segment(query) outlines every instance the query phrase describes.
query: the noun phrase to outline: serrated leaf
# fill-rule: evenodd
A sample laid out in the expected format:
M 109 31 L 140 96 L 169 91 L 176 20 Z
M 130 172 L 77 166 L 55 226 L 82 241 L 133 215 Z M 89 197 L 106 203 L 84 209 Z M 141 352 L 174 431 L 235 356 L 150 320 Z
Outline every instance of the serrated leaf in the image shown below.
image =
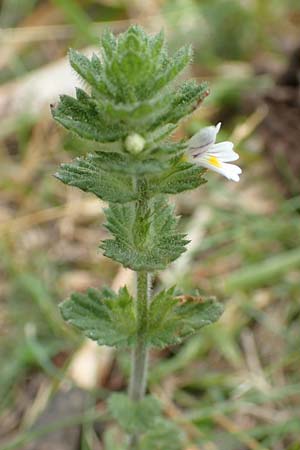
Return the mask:
M 192 55 L 192 50 L 190 46 L 186 46 L 179 49 L 175 55 L 166 63 L 164 62 L 161 72 L 158 77 L 154 80 L 152 89 L 157 91 L 161 89 L 173 80 L 187 65 L 191 61 Z
M 188 296 L 183 298 L 174 297 L 174 289 L 173 288 L 161 292 L 155 296 L 151 303 L 149 311 L 149 317 L 147 335 L 149 345 L 160 347 L 164 347 L 170 345 L 177 344 L 187 337 L 197 332 L 203 327 L 211 324 L 217 321 L 224 311 L 224 306 L 213 298 L 203 299 L 199 297 Z
M 146 138 L 147 144 L 152 147 L 156 145 L 162 140 L 169 136 L 176 129 L 176 125 L 172 124 L 167 124 L 160 127 L 159 127 L 151 132 L 147 133 Z
M 103 33 L 101 37 L 102 51 L 103 56 L 108 59 L 111 58 L 116 50 L 117 46 L 117 40 L 114 35 L 110 30 L 106 29 Z
M 66 184 L 77 187 L 84 191 L 90 192 L 94 194 L 105 201 L 124 203 L 137 199 L 137 194 L 134 185 L 134 181 L 132 176 L 122 174 L 122 176 L 118 173 L 111 170 L 102 170 L 101 159 L 96 155 L 90 154 L 84 158 L 78 158 L 70 163 L 64 164 L 61 165 L 59 171 L 54 175 L 59 179 Z
M 169 167 L 169 163 L 168 160 L 164 161 L 160 161 L 150 156 L 143 157 L 139 158 L 129 153 L 120 153 L 118 149 L 115 151 L 105 151 L 101 146 L 101 150 L 97 151 L 97 162 L 104 170 L 109 171 L 111 170 L 119 174 L 134 175 L 147 175 L 161 172 Z M 168 150 L 164 148 L 164 150 Z
M 98 113 L 104 114 L 106 118 L 114 123 L 122 124 L 127 126 L 129 130 L 132 129 L 137 129 L 141 132 L 150 129 L 152 125 L 156 121 L 158 117 L 163 115 L 169 111 L 173 100 L 173 94 L 167 93 L 164 95 L 157 95 L 144 101 L 135 101 L 119 103 L 110 101 L 109 100 L 98 102 L 97 109 Z
M 95 87 L 97 87 L 97 81 L 93 72 L 90 61 L 86 56 L 79 52 L 73 49 L 69 49 L 69 59 L 71 67 L 86 81 L 90 84 Z
M 136 330 L 136 325 L 133 301 L 126 288 L 122 288 L 117 295 L 107 288 L 101 291 L 94 289 L 88 289 L 86 293 L 73 293 L 71 297 L 60 304 L 60 310 L 64 320 L 73 325 L 83 332 L 85 336 L 95 341 L 100 345 L 104 345 L 122 347 L 130 345 L 134 342 Z
M 173 163 L 169 170 L 166 171 L 162 174 L 151 179 L 150 187 L 151 191 L 150 192 L 154 194 L 156 193 L 175 194 L 188 190 L 194 189 L 207 182 L 203 176 L 206 171 L 202 168 L 193 164 L 186 162 L 182 161 L 181 158 L 176 158 Z
M 151 37 L 150 35 L 149 40 L 149 49 L 152 61 L 153 60 L 155 60 L 155 62 L 159 59 L 164 43 L 164 33 L 162 29 L 159 33 Z
M 201 103 L 205 99 L 208 94 L 208 85 L 204 82 L 199 85 L 192 80 L 184 83 L 179 88 L 174 95 L 172 104 L 168 112 L 164 116 L 160 117 L 154 125 L 154 127 L 169 123 L 177 123 L 184 117 L 188 115 L 194 111 Z
M 94 89 L 104 98 L 112 98 L 111 93 L 103 81 L 102 77 L 103 73 L 103 67 L 100 60 L 97 55 L 93 54 L 91 60 L 76 50 L 70 49 L 69 52 L 69 58 L 71 67 L 79 74 L 82 79 L 86 82 Z
M 81 89 L 81 99 L 80 100 L 66 95 L 61 96 L 58 105 L 51 110 L 53 118 L 67 129 L 75 133 L 82 138 L 99 142 L 111 142 L 119 140 L 126 136 L 127 132 L 125 130 L 124 125 L 120 123 L 118 124 L 106 123 L 104 118 L 97 109 L 95 101 L 86 95 L 86 97 L 83 101 Z M 80 91 L 80 90 L 77 90 L 77 96 Z
M 156 197 L 149 201 L 150 208 L 142 219 L 137 214 L 136 206 L 133 203 L 125 206 L 114 205 L 106 210 L 107 220 L 106 228 L 113 234 L 114 238 L 103 241 L 100 247 L 104 250 L 105 256 L 109 257 L 134 270 L 146 270 L 151 271 L 165 268 L 167 264 L 179 257 L 181 253 L 185 251 L 185 246 L 189 241 L 185 239 L 185 235 L 177 232 L 177 219 L 173 212 L 174 208 L 167 204 L 166 200 L 162 197 Z
M 174 157 L 179 158 L 177 155 L 182 153 L 186 146 L 184 143 L 163 142 L 158 147 L 152 148 L 148 153 L 148 149 L 142 152 L 138 155 L 134 155 L 129 153 L 121 153 L 120 149 L 121 145 L 112 148 L 106 144 L 98 148 L 100 149 L 95 148 L 96 155 L 93 155 L 98 166 L 104 170 L 109 172 L 112 171 L 122 175 L 146 176 L 150 183 L 157 185 L 158 179 L 154 177 L 152 179 L 153 174 L 170 175 L 174 170 Z M 149 186 L 149 194 L 158 192 L 154 187 Z
M 139 446 L 139 450 L 183 450 L 184 438 L 184 434 L 176 424 L 162 418 L 156 420 L 155 426 L 150 429 L 142 438 Z
M 183 299 L 183 303 L 180 303 L 177 309 L 177 312 L 181 318 L 182 322 L 182 327 L 180 331 L 180 338 L 182 339 L 200 330 L 202 327 L 213 324 L 215 322 L 220 318 L 224 311 L 224 306 L 214 298 L 205 298 L 189 296 Z
M 158 400 L 152 396 L 147 396 L 143 399 L 137 402 L 130 399 L 127 395 L 120 393 L 115 393 L 110 396 L 108 405 L 109 409 L 114 418 L 119 422 L 123 429 L 130 433 L 137 432 L 141 433 L 146 431 L 153 426 L 156 420 L 160 415 L 160 406 Z

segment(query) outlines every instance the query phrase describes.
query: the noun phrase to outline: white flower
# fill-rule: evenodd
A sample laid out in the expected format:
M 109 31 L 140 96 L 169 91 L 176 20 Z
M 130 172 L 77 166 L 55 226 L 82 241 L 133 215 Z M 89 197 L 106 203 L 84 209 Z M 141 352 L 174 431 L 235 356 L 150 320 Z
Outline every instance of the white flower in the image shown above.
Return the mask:
M 188 147 L 189 158 L 191 162 L 193 162 L 205 168 L 210 169 L 225 176 L 228 179 L 237 182 L 239 181 L 239 176 L 242 172 L 241 168 L 233 164 L 229 164 L 227 163 L 236 160 L 240 157 L 233 149 L 233 143 L 229 141 L 219 142 L 221 143 L 215 143 L 217 134 L 221 128 L 221 123 L 219 123 L 215 126 L 210 126 L 203 129 L 198 132 L 189 140 Z

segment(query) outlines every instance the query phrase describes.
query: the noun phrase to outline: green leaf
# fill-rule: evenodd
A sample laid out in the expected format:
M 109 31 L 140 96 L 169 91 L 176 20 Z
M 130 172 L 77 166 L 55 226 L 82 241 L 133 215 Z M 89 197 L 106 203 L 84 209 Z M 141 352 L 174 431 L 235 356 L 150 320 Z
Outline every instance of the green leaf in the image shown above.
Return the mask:
M 159 142 L 167 137 L 176 129 L 176 125 L 172 124 L 167 124 L 160 127 L 159 127 L 146 135 L 146 140 L 148 145 L 152 147 Z
M 173 100 L 173 93 L 166 93 L 163 95 L 157 95 L 148 100 L 125 103 L 116 103 L 109 100 L 98 102 L 97 109 L 98 113 L 105 115 L 107 119 L 114 123 L 126 125 L 130 131 L 130 129 L 136 129 L 141 132 L 151 128 L 152 124 L 156 122 L 158 117 L 163 115 L 170 110 Z
M 162 418 L 156 419 L 155 426 L 150 429 L 142 438 L 139 446 L 139 450 L 183 450 L 184 442 L 184 435 L 178 426 L 178 425 L 167 420 Z
M 125 206 L 113 205 L 106 210 L 107 222 L 106 227 L 113 234 L 114 238 L 103 241 L 100 247 L 104 250 L 105 256 L 109 257 L 134 270 L 146 270 L 151 271 L 165 268 L 167 264 L 179 257 L 181 253 L 185 251 L 185 246 L 189 241 L 185 239 L 185 235 L 177 232 L 177 219 L 173 212 L 174 208 L 166 202 L 163 196 L 156 197 L 149 201 L 150 207 L 143 217 L 139 217 L 135 204 L 129 204 Z
M 81 76 L 83 80 L 87 81 L 90 84 L 95 87 L 97 87 L 97 80 L 95 74 L 96 73 L 93 73 L 92 67 L 89 59 L 84 55 L 77 51 L 73 49 L 69 49 L 69 59 L 71 67 Z
M 213 298 L 203 299 L 199 297 L 188 296 L 183 298 L 174 297 L 174 288 L 161 292 L 155 296 L 151 303 L 149 311 L 149 317 L 147 334 L 147 338 L 150 345 L 158 347 L 163 347 L 180 343 L 184 339 L 197 332 L 203 327 L 211 324 L 217 321 L 224 311 L 224 306 Z
M 154 194 L 156 193 L 175 194 L 188 190 L 194 189 L 207 182 L 203 177 L 203 174 L 207 171 L 200 167 L 190 163 L 184 161 L 180 158 L 174 159 L 174 161 L 170 169 L 167 170 L 162 174 L 158 176 L 151 179 L 150 188 L 150 192 Z
M 123 429 L 130 433 L 136 432 L 145 432 L 154 425 L 155 421 L 160 415 L 161 410 L 158 400 L 152 396 L 147 396 L 140 401 L 136 402 L 130 399 L 127 395 L 120 393 L 115 393 L 110 396 L 108 405 L 110 411 L 113 416 L 119 423 Z
M 169 110 L 165 115 L 160 117 L 153 127 L 161 126 L 168 123 L 176 123 L 184 117 L 196 110 L 208 94 L 208 85 L 204 82 L 199 85 L 192 80 L 186 82 L 182 84 L 173 97 L 173 101 Z
M 103 81 L 102 77 L 103 73 L 103 67 L 100 60 L 97 55 L 93 54 L 91 60 L 84 55 L 75 50 L 71 49 L 69 51 L 69 58 L 71 67 L 79 74 L 81 78 L 97 92 L 101 97 L 108 98 L 113 98 L 109 90 Z
M 96 150 L 97 154 L 97 162 L 102 169 L 106 171 L 111 171 L 118 172 L 119 177 L 123 174 L 130 175 L 149 175 L 155 173 L 159 173 L 169 168 L 169 161 L 160 161 L 151 157 L 144 157 L 143 153 L 136 156 L 129 153 L 122 154 L 118 151 L 114 152 L 108 151 L 101 147 L 101 150 Z M 167 151 L 167 148 L 163 148 L 163 151 Z
M 161 55 L 162 49 L 163 51 L 164 41 L 164 33 L 162 29 L 159 33 L 153 36 L 149 36 L 149 53 L 151 60 L 153 60 L 156 64 L 159 59 Z
M 169 83 L 191 62 L 192 56 L 192 50 L 190 46 L 180 48 L 175 55 L 166 63 L 164 63 L 161 69 L 161 72 L 154 80 L 152 89 L 157 91 L 163 88 Z
M 77 187 L 84 191 L 90 192 L 94 194 L 105 201 L 124 203 L 137 199 L 137 194 L 134 185 L 134 181 L 132 176 L 124 175 L 120 176 L 120 174 L 111 170 L 102 170 L 106 167 L 102 169 L 101 158 L 96 155 L 90 154 L 85 158 L 76 158 L 73 162 L 61 165 L 59 171 L 54 175 L 59 179 L 66 184 Z
M 96 102 L 79 88 L 76 92 L 78 98 L 76 99 L 67 95 L 62 95 L 60 98 L 60 102 L 51 110 L 53 118 L 56 120 L 67 129 L 75 133 L 82 138 L 99 142 L 111 142 L 119 140 L 127 135 L 127 133 L 122 123 L 114 124 L 110 122 L 107 122 L 105 116 L 101 114 Z
M 64 320 L 73 325 L 83 332 L 86 337 L 96 341 L 100 345 L 104 345 L 122 347 L 130 345 L 134 342 L 136 330 L 136 325 L 133 301 L 126 288 L 120 289 L 118 295 L 107 289 L 98 290 L 90 288 L 86 293 L 75 293 L 71 295 L 71 298 L 66 300 L 60 304 L 60 309 Z
M 108 59 L 112 57 L 117 47 L 117 41 L 113 33 L 108 29 L 107 28 L 101 36 L 102 52 L 104 59 Z

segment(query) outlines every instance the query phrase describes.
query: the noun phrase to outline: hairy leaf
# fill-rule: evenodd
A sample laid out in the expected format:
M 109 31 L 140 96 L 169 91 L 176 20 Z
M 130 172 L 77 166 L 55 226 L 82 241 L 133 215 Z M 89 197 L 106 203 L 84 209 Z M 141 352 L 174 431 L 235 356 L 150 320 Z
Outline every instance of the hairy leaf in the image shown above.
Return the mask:
M 100 111 L 96 101 L 94 100 L 86 94 L 84 94 L 84 100 L 82 94 L 84 91 L 77 89 L 77 99 L 76 99 L 67 95 L 60 96 L 60 101 L 51 111 L 54 118 L 57 121 L 66 128 L 81 137 L 90 140 L 100 142 L 113 142 L 125 137 L 127 133 L 123 123 L 119 123 L 115 124 L 106 120 L 104 115 Z
M 159 173 L 167 169 L 171 165 L 169 164 L 167 157 L 165 161 L 159 161 L 153 158 L 145 156 L 144 154 L 138 157 L 129 153 L 121 153 L 117 151 L 115 152 L 110 151 L 106 151 L 101 147 L 97 153 L 97 163 L 103 170 L 108 171 L 112 171 L 117 172 L 121 178 L 123 174 L 126 175 L 135 175 L 139 176 L 143 175 L 147 175 L 155 173 Z M 163 149 L 162 151 L 167 151 L 167 149 Z
M 185 246 L 189 241 L 185 239 L 185 235 L 181 234 L 176 231 L 177 225 L 177 219 L 174 214 L 172 206 L 168 205 L 163 197 L 156 197 L 149 202 L 150 208 L 143 217 L 139 217 L 135 205 L 127 205 L 125 206 L 113 205 L 106 210 L 107 220 L 106 228 L 112 233 L 114 238 L 103 241 L 101 245 L 105 255 L 134 270 L 147 270 L 151 271 L 165 268 L 167 264 L 176 259 L 181 253 L 185 251 Z
M 174 297 L 174 287 L 156 295 L 151 303 L 149 313 L 149 320 L 147 334 L 148 341 L 150 345 L 161 347 L 179 343 L 185 338 L 197 332 L 203 327 L 211 324 L 218 320 L 224 310 L 223 305 L 212 298 L 205 299 L 190 296 L 182 298 Z
M 160 406 L 158 400 L 152 396 L 147 396 L 139 402 L 132 401 L 127 395 L 120 393 L 113 393 L 109 400 L 109 409 L 112 415 L 127 432 L 131 433 L 136 431 L 140 432 L 144 432 L 150 429 L 154 424 L 156 420 L 160 415 Z
M 85 293 L 73 293 L 71 297 L 60 304 L 61 314 L 66 321 L 79 329 L 89 338 L 96 341 L 100 345 L 104 345 L 121 347 L 131 345 L 134 341 L 136 329 L 136 325 L 133 302 L 126 288 L 120 289 L 118 295 L 106 288 L 101 291 L 91 288 Z
M 184 434 L 176 424 L 162 418 L 158 418 L 155 424 L 142 438 L 139 446 L 139 450 L 183 450 L 184 438 Z
M 98 67 L 98 73 L 94 70 L 92 65 L 89 59 L 85 56 L 76 50 L 70 49 L 69 52 L 69 59 L 71 67 L 81 76 L 83 80 L 84 80 L 94 87 L 97 87 L 99 76 L 100 78 L 100 70 L 99 72 L 100 67 Z
M 173 101 L 169 110 L 166 114 L 162 116 L 154 123 L 154 127 L 161 126 L 165 124 L 171 123 L 175 124 L 198 108 L 202 101 L 207 97 L 208 93 L 208 87 L 207 83 L 196 84 L 193 80 L 183 83 L 177 91 L 173 98 Z
M 187 190 L 194 189 L 207 182 L 203 176 L 204 172 L 205 174 L 205 169 L 190 163 L 182 161 L 180 158 L 176 158 L 171 167 L 160 175 L 152 178 L 150 184 L 151 188 L 150 192 L 155 193 L 176 194 Z
M 169 59 L 169 61 L 165 62 L 162 66 L 160 74 L 154 79 L 153 86 L 153 90 L 160 90 L 174 79 L 190 62 L 192 58 L 192 50 L 190 46 L 186 46 L 178 50 L 174 57 Z
M 111 170 L 105 170 L 104 164 L 102 169 L 101 159 L 96 155 L 89 154 L 86 158 L 77 158 L 72 163 L 62 164 L 59 171 L 54 175 L 59 179 L 66 184 L 78 187 L 79 188 L 84 191 L 90 192 L 94 194 L 105 201 L 124 203 L 137 199 L 137 194 L 134 185 L 134 181 L 132 176 L 120 176 L 120 174 Z

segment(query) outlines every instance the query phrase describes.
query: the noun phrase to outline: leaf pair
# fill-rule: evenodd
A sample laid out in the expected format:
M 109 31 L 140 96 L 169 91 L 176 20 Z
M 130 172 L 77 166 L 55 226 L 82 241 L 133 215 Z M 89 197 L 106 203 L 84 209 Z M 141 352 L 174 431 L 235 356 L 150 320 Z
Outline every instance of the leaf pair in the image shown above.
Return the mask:
M 119 262 L 124 266 L 137 271 L 141 270 L 152 271 L 163 269 L 171 262 L 180 256 L 181 253 L 185 251 L 185 246 L 189 241 L 185 239 L 185 235 L 177 232 L 177 219 L 174 215 L 173 210 L 174 208 L 168 204 L 163 196 L 153 198 L 149 202 L 149 208 L 145 214 L 141 216 L 135 204 L 117 205 L 112 205 L 106 212 L 107 221 L 106 228 L 113 234 L 113 239 L 108 239 L 103 241 L 100 247 L 104 250 L 104 255 L 113 259 Z
M 182 450 L 183 434 L 175 424 L 165 419 L 161 415 L 160 405 L 157 399 L 150 395 L 138 402 L 132 401 L 127 395 L 120 393 L 113 393 L 109 400 L 109 409 L 111 413 L 125 431 L 129 433 L 140 433 L 141 437 L 138 448 L 140 450 Z
M 132 400 L 126 395 L 122 393 L 113 393 L 109 399 L 109 409 L 115 419 L 116 419 L 123 429 L 129 433 L 140 432 L 145 432 L 149 429 L 152 428 L 156 420 L 160 415 L 161 411 L 159 402 L 153 396 L 147 396 L 138 402 Z
M 89 338 L 96 341 L 100 345 L 122 347 L 130 346 L 135 343 L 137 330 L 133 299 L 129 294 L 126 288 L 122 288 L 117 295 L 109 289 L 105 288 L 100 291 L 95 289 L 90 289 L 85 293 L 75 293 L 60 305 L 61 312 L 64 319 L 82 331 Z M 153 298 L 149 309 L 147 329 L 144 330 L 147 346 L 164 347 L 179 343 L 187 337 L 197 332 L 203 327 L 216 322 L 223 312 L 223 306 L 215 300 L 210 298 L 205 300 L 198 297 L 190 297 L 184 298 L 174 297 L 174 288 L 162 291 Z
M 199 167 L 187 162 L 183 162 L 180 158 L 174 158 L 172 162 L 164 169 L 163 165 L 157 166 L 151 161 L 138 160 L 130 155 L 126 156 L 114 153 L 100 152 L 96 154 L 89 154 L 85 157 L 77 158 L 70 163 L 62 164 L 55 176 L 64 183 L 94 194 L 98 197 L 105 201 L 115 203 L 127 203 L 138 199 L 138 193 L 135 187 L 135 183 L 133 175 L 135 171 L 150 169 L 154 170 L 154 174 L 150 175 L 146 178 L 149 186 L 148 196 L 160 194 L 175 194 L 186 190 L 195 188 L 207 181 L 203 177 L 204 170 Z M 160 170 L 160 174 L 155 174 L 156 170 Z

